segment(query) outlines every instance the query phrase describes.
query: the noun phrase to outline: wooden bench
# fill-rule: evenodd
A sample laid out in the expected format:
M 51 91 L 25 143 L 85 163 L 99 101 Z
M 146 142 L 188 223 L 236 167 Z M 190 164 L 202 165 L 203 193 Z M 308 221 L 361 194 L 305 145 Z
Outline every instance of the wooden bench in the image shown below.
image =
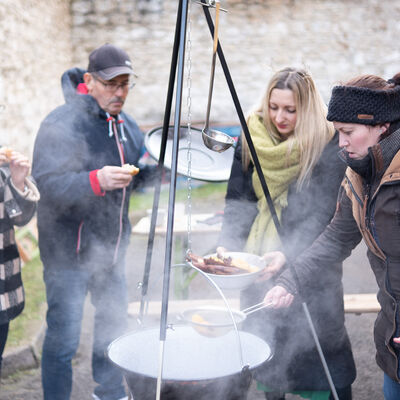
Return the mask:
M 369 293 L 365 294 L 344 294 L 344 305 L 345 313 L 353 313 L 359 315 L 363 313 L 376 313 L 380 311 L 380 306 L 377 300 L 375 293 Z
M 344 307 L 345 313 L 350 313 L 358 315 L 365 313 L 376 313 L 380 310 L 380 306 L 376 298 L 376 294 L 372 293 L 365 294 L 344 294 Z M 200 300 L 174 300 L 169 302 L 168 309 L 170 314 L 178 314 L 182 312 L 186 309 L 213 305 L 214 306 L 224 307 L 225 305 L 222 299 L 202 299 Z M 159 315 L 161 310 L 161 301 L 150 301 L 148 307 L 148 315 Z M 128 310 L 128 314 L 134 318 L 139 314 L 140 302 L 133 302 L 129 304 Z M 228 302 L 231 308 L 239 310 L 240 308 L 239 298 L 229 298 Z

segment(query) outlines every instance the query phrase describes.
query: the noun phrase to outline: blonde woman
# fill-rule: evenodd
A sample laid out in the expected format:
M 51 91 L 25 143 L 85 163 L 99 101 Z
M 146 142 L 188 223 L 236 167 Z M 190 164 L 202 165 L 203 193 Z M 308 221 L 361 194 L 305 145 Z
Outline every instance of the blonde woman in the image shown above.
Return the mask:
M 305 250 L 327 226 L 335 211 L 337 193 L 344 174 L 345 166 L 338 157 L 338 138 L 331 123 L 326 121 L 326 107 L 309 73 L 302 69 L 286 68 L 273 74 L 260 107 L 248 116 L 248 126 L 282 229 L 282 244 L 276 230 L 243 134 L 236 149 L 227 192 L 223 227 L 219 242 L 220 246 L 230 250 L 241 251 L 262 255 L 267 252 L 283 250 L 290 259 Z M 264 366 L 256 370 L 254 375 L 260 390 L 264 390 L 267 400 L 285 399 L 285 393 L 300 391 L 307 398 L 330 399 L 329 386 L 311 336 L 301 305 L 297 302 L 284 312 L 272 310 L 256 313 L 246 320 L 246 329 L 266 339 L 273 348 L 274 358 Z M 355 366 L 347 333 L 344 326 L 343 291 L 341 282 L 342 264 L 338 263 L 325 268 L 323 273 L 315 275 L 309 286 L 302 289 L 315 324 L 340 400 L 351 400 L 351 385 L 355 378 Z M 265 280 L 272 275 L 268 268 L 262 279 L 241 293 L 242 308 L 261 302 L 275 279 Z

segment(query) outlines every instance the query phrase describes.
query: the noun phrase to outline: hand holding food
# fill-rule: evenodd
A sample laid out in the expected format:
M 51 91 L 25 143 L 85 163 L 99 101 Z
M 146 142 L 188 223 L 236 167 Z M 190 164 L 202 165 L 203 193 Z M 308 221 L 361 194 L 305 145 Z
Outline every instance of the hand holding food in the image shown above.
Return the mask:
M 105 191 L 109 191 L 117 189 L 121 189 L 128 186 L 132 180 L 132 175 L 125 169 L 121 167 L 115 166 L 105 166 L 97 172 L 97 176 L 101 189 Z
M 286 262 L 286 257 L 282 252 L 276 251 L 274 252 L 269 252 L 264 254 L 262 258 L 266 261 L 266 266 L 261 273 L 259 280 L 263 281 L 269 279 L 280 271 Z
M 1 164 L 12 161 L 11 160 L 13 151 L 10 147 L 0 147 L 0 164 Z
M 226 252 L 227 252 L 227 249 L 224 247 L 220 246 L 216 248 L 216 250 L 217 256 L 222 257 L 224 257 Z
M 9 163 L 9 166 L 11 175 L 11 179 L 15 187 L 24 192 L 25 184 L 25 179 L 29 174 L 30 169 L 31 165 L 28 158 L 19 152 L 15 151 L 8 147 L 0 147 L 0 164 L 7 162 Z
M 264 303 L 267 304 L 272 304 L 273 308 L 277 309 L 278 308 L 284 308 L 288 307 L 292 304 L 294 297 L 292 294 L 287 291 L 284 287 L 277 285 L 268 291 L 264 299 Z

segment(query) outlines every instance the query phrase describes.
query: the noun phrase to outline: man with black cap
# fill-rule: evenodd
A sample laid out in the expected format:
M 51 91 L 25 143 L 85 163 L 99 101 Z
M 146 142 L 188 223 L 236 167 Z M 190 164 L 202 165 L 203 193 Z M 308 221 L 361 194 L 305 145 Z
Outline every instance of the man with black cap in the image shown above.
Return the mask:
M 66 400 L 70 398 L 72 383 L 72 370 L 71 361 L 78 348 L 84 301 L 89 291 L 95 311 L 92 361 L 93 377 L 97 384 L 94 390 L 93 399 L 114 400 L 126 398 L 120 371 L 108 361 L 105 352 L 110 342 L 122 334 L 126 328 L 127 300 L 124 266 L 124 259 L 131 229 L 128 217 L 129 198 L 134 185 L 144 178 L 143 170 L 134 178 L 130 171 L 121 166 L 125 164 L 138 164 L 143 144 L 143 136 L 134 120 L 121 110 L 132 85 L 134 75 L 130 59 L 125 51 L 111 44 L 104 44 L 90 53 L 88 71 L 74 67 L 63 74 L 62 86 L 66 102 L 48 115 L 42 123 L 35 142 L 33 161 L 33 173 L 42 195 L 38 208 L 39 245 L 44 268 L 44 275 L 48 305 L 46 334 L 43 346 L 42 363 L 42 381 L 45 400 Z

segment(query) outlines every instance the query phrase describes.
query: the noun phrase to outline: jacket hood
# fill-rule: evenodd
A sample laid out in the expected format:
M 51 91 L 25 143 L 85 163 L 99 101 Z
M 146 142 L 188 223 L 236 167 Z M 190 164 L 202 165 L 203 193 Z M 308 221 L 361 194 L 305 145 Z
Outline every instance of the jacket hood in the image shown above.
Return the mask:
M 83 76 L 86 70 L 75 67 L 77 68 L 72 68 L 64 72 L 61 79 L 61 84 L 65 101 L 67 103 L 71 102 L 78 94 L 77 89 L 80 84 L 84 84 Z

